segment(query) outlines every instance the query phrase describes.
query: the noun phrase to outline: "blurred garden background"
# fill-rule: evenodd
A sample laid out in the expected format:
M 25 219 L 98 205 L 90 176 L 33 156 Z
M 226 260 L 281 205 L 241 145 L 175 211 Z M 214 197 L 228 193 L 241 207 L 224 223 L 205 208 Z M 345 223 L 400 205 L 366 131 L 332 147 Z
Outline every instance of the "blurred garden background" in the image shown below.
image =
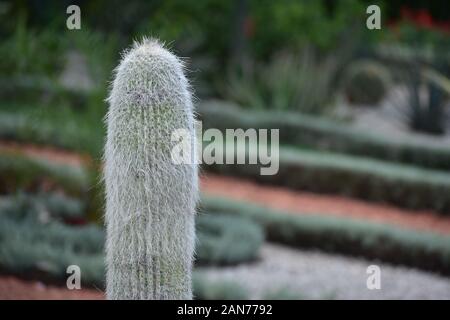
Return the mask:
M 203 121 L 203 128 L 271 128 L 280 130 L 280 171 L 274 176 L 261 176 L 257 165 L 202 165 L 201 194 L 197 224 L 198 243 L 194 279 L 194 295 L 199 299 L 450 299 L 450 5 L 449 1 L 271 0 L 38 1 L 0 1 L 0 8 L 0 299 L 17 298 L 42 299 L 103 299 L 104 280 L 103 186 L 100 178 L 105 129 L 103 118 L 107 109 L 106 98 L 114 67 L 118 64 L 121 52 L 142 36 L 160 37 L 177 55 L 184 57 L 194 92 L 198 119 Z M 66 289 L 67 266 L 80 265 L 82 290 Z M 368 30 L 366 7 L 376 3 L 381 9 L 381 30 Z M 68 30 L 66 8 L 73 3 L 81 8 L 81 30 Z M 369 265 L 379 265 L 381 272 L 381 290 L 369 290 L 366 284 Z

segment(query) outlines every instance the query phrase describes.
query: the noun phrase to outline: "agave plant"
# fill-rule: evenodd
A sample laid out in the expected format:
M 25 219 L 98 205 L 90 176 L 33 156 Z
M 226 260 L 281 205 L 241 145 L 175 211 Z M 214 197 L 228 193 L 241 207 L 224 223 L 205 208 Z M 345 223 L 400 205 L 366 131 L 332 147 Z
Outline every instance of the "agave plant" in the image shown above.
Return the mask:
M 380 57 L 389 67 L 393 77 L 397 83 L 393 103 L 400 115 L 412 130 L 438 135 L 445 133 L 450 125 L 448 107 L 450 92 L 450 69 L 449 58 L 444 54 L 439 54 L 413 48 L 393 46 L 385 48 L 380 52 Z
M 432 67 L 426 66 L 420 63 L 410 63 L 400 68 L 399 74 L 400 78 L 400 83 L 403 84 L 403 88 L 395 100 L 396 105 L 406 111 L 406 116 L 407 122 L 412 130 L 439 135 L 445 133 L 449 123 L 449 115 L 447 110 L 446 110 L 450 95 L 450 80 L 445 74 L 438 71 Z
M 279 53 L 267 64 L 254 65 L 249 67 L 230 71 L 223 94 L 243 106 L 248 108 L 296 111 L 313 114 L 322 114 L 327 111 L 335 92 L 334 81 L 340 66 L 340 59 L 333 55 L 328 55 L 319 59 L 310 47 L 297 54 L 290 52 Z

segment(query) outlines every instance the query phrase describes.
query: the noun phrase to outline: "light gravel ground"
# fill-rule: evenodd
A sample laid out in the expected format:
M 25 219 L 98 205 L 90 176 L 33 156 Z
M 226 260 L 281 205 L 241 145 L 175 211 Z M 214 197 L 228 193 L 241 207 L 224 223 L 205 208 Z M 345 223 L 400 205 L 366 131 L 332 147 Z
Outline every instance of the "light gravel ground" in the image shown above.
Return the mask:
M 206 267 L 196 270 L 203 271 L 206 278 L 211 281 L 230 281 L 239 284 L 247 290 L 251 298 L 256 299 L 266 298 L 268 294 L 283 293 L 284 298 L 323 299 L 450 299 L 450 279 L 434 274 L 404 267 L 396 267 L 382 263 L 311 251 L 304 251 L 271 244 L 266 244 L 262 247 L 260 260 L 250 264 L 245 264 L 234 267 Z M 367 289 L 366 281 L 369 276 L 366 272 L 368 265 L 377 264 L 381 270 L 381 290 L 371 290 Z

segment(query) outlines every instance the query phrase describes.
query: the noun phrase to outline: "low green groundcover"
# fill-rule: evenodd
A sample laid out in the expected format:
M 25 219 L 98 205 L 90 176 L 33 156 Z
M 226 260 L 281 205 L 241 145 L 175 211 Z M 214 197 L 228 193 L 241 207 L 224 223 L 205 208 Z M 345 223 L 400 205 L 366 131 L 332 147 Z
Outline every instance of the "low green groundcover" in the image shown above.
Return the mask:
M 450 236 L 439 235 L 432 233 L 405 229 L 398 227 L 361 220 L 333 217 L 322 215 L 306 215 L 289 213 L 264 208 L 244 202 L 233 201 L 229 199 L 214 197 L 203 197 L 201 206 L 210 214 L 215 212 L 233 214 L 251 219 L 261 225 L 265 231 L 267 240 L 284 244 L 298 248 L 313 248 L 325 251 L 379 260 L 391 263 L 409 266 L 442 273 L 450 276 Z
M 62 282 L 67 278 L 66 270 L 67 266 L 74 264 L 79 266 L 83 273 L 83 284 L 101 287 L 104 285 L 104 247 L 105 236 L 103 228 L 95 224 L 79 225 L 67 225 L 76 218 L 82 218 L 84 205 L 78 200 L 57 194 L 42 194 L 36 195 L 20 194 L 13 196 L 6 196 L 0 197 L 0 271 L 26 276 L 35 275 L 41 279 L 51 281 Z M 250 220 L 245 218 L 221 214 L 210 215 L 201 213 L 197 218 L 198 239 L 196 251 L 197 255 L 197 264 L 210 265 L 236 264 L 252 260 L 257 257 L 259 248 L 264 238 L 261 227 Z

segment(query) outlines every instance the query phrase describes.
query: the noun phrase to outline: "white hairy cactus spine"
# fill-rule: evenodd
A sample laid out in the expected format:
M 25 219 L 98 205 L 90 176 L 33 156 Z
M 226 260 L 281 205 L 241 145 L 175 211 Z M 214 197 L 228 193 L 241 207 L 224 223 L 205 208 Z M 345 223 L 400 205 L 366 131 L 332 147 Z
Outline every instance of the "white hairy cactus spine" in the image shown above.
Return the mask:
M 170 157 L 174 143 L 170 138 L 174 130 L 188 130 L 195 145 L 193 108 L 188 81 L 184 75 L 182 62 L 154 39 L 144 39 L 125 53 L 115 72 L 115 77 L 108 101 L 110 106 L 106 117 L 107 135 L 104 157 L 105 162 L 104 175 L 106 190 L 106 210 L 105 219 L 107 231 L 106 250 L 106 294 L 108 299 L 192 299 L 191 279 L 192 263 L 195 244 L 195 211 L 198 194 L 198 171 L 194 160 L 191 164 L 175 164 Z

